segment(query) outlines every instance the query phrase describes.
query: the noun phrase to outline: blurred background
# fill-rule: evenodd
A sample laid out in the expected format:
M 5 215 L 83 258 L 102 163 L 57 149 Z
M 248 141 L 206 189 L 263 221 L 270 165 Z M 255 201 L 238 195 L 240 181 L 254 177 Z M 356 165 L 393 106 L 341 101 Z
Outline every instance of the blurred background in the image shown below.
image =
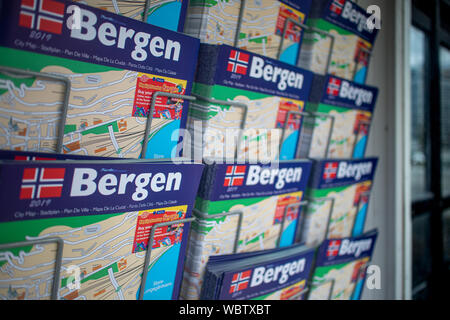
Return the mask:
M 382 283 L 381 290 L 366 290 L 363 299 L 435 299 L 447 297 L 450 274 L 450 83 L 450 47 L 449 16 L 450 0 L 378 0 L 355 1 L 364 8 L 373 5 L 380 6 L 382 25 L 375 47 L 367 84 L 379 87 L 380 92 L 367 154 L 380 157 L 380 164 L 377 175 L 367 227 L 379 227 L 380 233 L 373 264 L 380 266 Z

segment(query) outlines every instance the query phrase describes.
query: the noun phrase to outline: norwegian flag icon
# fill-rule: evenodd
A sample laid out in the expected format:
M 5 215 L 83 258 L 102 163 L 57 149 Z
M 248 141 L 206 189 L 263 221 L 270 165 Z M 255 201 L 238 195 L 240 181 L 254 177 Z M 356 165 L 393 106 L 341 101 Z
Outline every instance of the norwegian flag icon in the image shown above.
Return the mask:
M 30 199 L 53 198 L 61 197 L 65 172 L 65 168 L 25 168 L 23 174 L 19 199 Z
M 342 13 L 343 7 L 345 3 L 345 0 L 334 0 L 331 5 L 330 8 L 331 11 L 335 12 L 335 13 L 340 15 Z
M 248 74 L 247 73 L 248 66 L 250 55 L 236 50 L 231 50 L 227 67 L 227 71 L 244 75 Z
M 242 186 L 244 182 L 244 178 L 246 170 L 246 166 L 244 165 L 240 165 L 236 166 L 228 166 L 227 168 L 226 175 L 224 181 L 224 185 L 225 187 L 236 186 Z
M 336 78 L 331 77 L 329 80 L 327 88 L 327 94 L 329 95 L 338 96 L 339 94 L 340 89 L 341 85 L 341 80 Z
M 232 280 L 230 287 L 229 293 L 231 294 L 245 289 L 249 287 L 248 286 L 251 276 L 252 270 L 248 270 L 243 272 L 237 273 L 233 275 Z
M 341 240 L 333 240 L 335 241 L 330 241 L 327 250 L 327 257 L 334 257 L 338 255 L 339 249 L 341 244 Z
M 328 162 L 330 163 L 326 163 L 324 170 L 323 177 L 323 179 L 328 180 L 336 178 L 337 174 L 338 167 L 338 163 L 336 162 Z
M 21 9 L 19 17 L 19 26 L 46 32 L 57 34 L 62 34 L 63 20 L 65 8 L 64 4 L 54 0 L 21 0 Z

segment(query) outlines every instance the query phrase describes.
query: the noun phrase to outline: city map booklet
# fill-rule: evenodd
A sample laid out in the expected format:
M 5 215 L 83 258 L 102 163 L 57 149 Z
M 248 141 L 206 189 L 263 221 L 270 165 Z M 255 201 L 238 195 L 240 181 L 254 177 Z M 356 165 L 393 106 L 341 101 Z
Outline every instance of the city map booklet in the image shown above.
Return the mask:
M 181 154 L 182 129 L 185 128 L 188 111 L 188 101 L 171 95 L 190 95 L 197 59 L 199 40 L 188 36 L 83 4 L 64 0 L 1 0 L 0 5 L 0 27 L 3 31 L 0 43 L 0 149 L 64 153 L 123 158 L 170 158 Z M 148 141 L 144 150 L 144 136 L 148 127 Z M 154 99 L 154 107 L 151 115 L 151 104 Z
M 177 164 L 156 160 L 94 160 L 76 160 L 36 161 L 0 160 L 0 200 L 4 203 L 0 216 L 0 300 L 36 300 L 49 299 L 82 300 L 110 299 L 129 300 L 143 299 L 148 300 L 169 300 L 178 299 L 187 242 L 189 223 L 176 223 L 190 217 L 203 168 L 202 164 L 187 162 Z M 152 250 L 145 270 L 146 256 L 150 246 Z M 19 154 L 19 159 L 27 156 L 31 158 L 41 155 Z M 153 242 L 149 244 L 151 231 L 153 231 Z M 156 224 L 163 224 L 152 230 Z
M 306 194 L 309 203 L 306 209 L 304 222 L 301 230 L 297 235 L 299 241 L 309 245 L 319 245 L 323 240 L 358 236 L 363 233 L 366 220 L 371 192 L 374 181 L 378 158 L 366 158 L 364 159 L 346 160 L 330 159 L 314 160 L 313 167 Z
M 365 283 L 367 266 L 371 259 L 378 234 L 378 230 L 374 230 L 357 237 L 353 237 L 338 239 L 331 239 L 324 241 L 318 250 L 316 258 L 314 274 L 312 278 L 311 288 L 309 293 L 308 300 L 360 300 Z
M 289 246 L 293 244 L 300 219 L 301 207 L 304 202 L 304 195 L 311 168 L 311 161 L 305 160 L 293 160 L 262 164 L 240 163 L 234 160 L 227 163 L 206 164 L 195 205 L 195 213 L 198 218 L 192 224 L 183 280 L 180 297 L 187 300 L 199 300 L 206 263 L 211 256 L 247 252 L 251 252 Z
M 299 245 L 295 245 L 286 248 L 230 255 L 216 256 L 210 258 L 207 265 L 201 299 L 208 300 L 299 300 L 303 299 L 307 291 L 309 277 L 314 258 L 315 249 Z
M 313 0 L 309 16 L 306 24 L 310 27 L 317 29 L 322 32 L 305 32 L 305 34 L 300 53 L 299 66 L 322 75 L 329 73 L 361 84 L 365 84 L 370 59 L 372 54 L 372 50 L 378 33 L 378 28 L 369 28 L 368 20 L 370 16 L 366 11 L 352 0 Z M 332 44 L 334 44 L 330 57 L 329 55 Z M 327 64 L 330 58 L 329 68 L 327 72 Z
M 302 114 L 309 97 L 313 76 L 312 72 L 260 55 L 225 45 L 200 44 L 199 61 L 195 81 L 192 92 L 202 97 L 190 105 L 187 127 L 193 137 L 200 136 L 194 143 L 194 154 L 201 154 L 205 157 L 233 158 L 264 161 L 269 160 L 289 160 L 295 157 L 303 120 Z M 246 105 L 247 111 L 240 107 L 227 104 L 236 102 Z M 213 100 L 220 100 L 226 102 L 217 102 Z M 239 134 L 238 139 L 233 137 Z
M 271 0 L 245 1 L 237 0 L 215 1 L 191 0 L 189 3 L 184 32 L 200 39 L 202 43 L 235 45 L 239 48 L 288 63 L 296 66 L 303 37 L 304 29 L 298 23 L 306 23 L 311 5 L 312 0 Z
M 378 96 L 378 89 L 374 87 L 363 85 L 331 75 L 323 76 L 314 74 L 311 92 L 305 111 L 317 113 L 322 115 L 314 118 L 307 117 L 304 122 L 300 147 L 299 158 L 364 158 L 369 134 Z

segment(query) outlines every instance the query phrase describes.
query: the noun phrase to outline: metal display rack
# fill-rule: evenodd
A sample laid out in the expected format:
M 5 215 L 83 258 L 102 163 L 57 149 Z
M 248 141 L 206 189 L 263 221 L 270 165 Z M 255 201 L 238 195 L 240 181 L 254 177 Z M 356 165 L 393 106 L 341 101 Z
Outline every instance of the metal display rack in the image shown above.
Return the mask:
M 316 199 L 309 198 L 305 198 L 307 199 L 306 203 L 320 202 L 324 201 L 327 202 L 331 202 L 330 209 L 328 213 L 327 220 L 327 222 L 323 240 L 327 240 L 329 235 L 329 231 L 331 219 L 333 212 L 336 200 L 334 197 L 325 197 L 323 198 L 314 198 Z M 360 196 L 358 202 L 356 206 L 356 212 L 358 213 L 360 210 L 362 202 L 363 196 L 370 196 L 370 191 L 368 191 L 360 194 Z M 354 217 L 351 229 L 352 235 L 355 227 L 356 221 L 357 216 Z M 303 232 L 303 230 L 300 231 Z
M 67 77 L 48 73 L 29 71 L 31 70 L 20 69 L 4 66 L 0 66 L 0 73 L 7 74 L 13 74 L 47 79 L 64 83 L 65 88 L 64 95 L 62 103 L 60 121 L 59 119 L 58 132 L 57 137 L 56 152 L 61 153 L 63 152 L 63 147 L 64 129 L 66 121 L 69 106 L 69 102 L 71 87 L 71 80 Z
M 284 141 L 285 133 L 287 129 L 287 122 L 291 115 L 297 115 L 302 116 L 306 118 L 313 118 L 315 122 L 315 120 L 319 118 L 327 118 L 331 120 L 330 128 L 328 133 L 325 151 L 322 157 L 324 159 L 329 157 L 330 148 L 333 132 L 335 125 L 336 120 L 335 116 L 323 113 L 317 112 L 309 112 L 307 111 L 303 112 L 293 111 L 289 111 L 286 118 L 287 119 L 283 128 L 282 137 L 281 141 Z M 361 121 L 358 126 L 358 128 L 355 139 L 352 146 L 352 150 L 351 154 L 354 155 L 356 149 L 358 138 L 364 126 L 370 126 L 370 121 Z M 302 134 L 300 132 L 296 147 L 296 154 L 298 154 L 298 149 L 301 144 Z M 310 144 L 307 149 L 309 153 L 310 147 Z M 302 156 L 308 157 L 309 154 Z M 280 148 L 281 151 L 281 145 Z
M 237 253 L 239 242 L 240 235 L 243 219 L 243 211 L 239 210 L 221 213 L 215 214 L 211 214 L 211 215 L 200 211 L 194 208 L 193 212 L 193 216 L 200 221 L 210 219 L 218 219 L 224 217 L 238 215 L 238 222 L 236 230 L 233 248 L 233 254 Z
M 322 158 L 328 158 L 329 156 L 330 146 L 336 119 L 333 115 L 331 115 L 320 113 L 310 113 L 312 118 L 327 118 L 331 119 L 331 123 L 330 128 L 327 139 L 326 147 L 324 155 Z M 358 138 L 362 130 L 360 129 L 366 125 L 370 125 L 370 121 L 361 121 L 358 126 L 358 128 L 355 139 L 352 146 L 352 148 L 351 155 L 352 159 L 356 149 Z
M 234 158 L 237 159 L 241 143 L 243 132 L 245 128 L 247 120 L 248 112 L 248 105 L 244 103 L 235 101 L 228 101 L 205 97 L 197 94 L 193 94 L 193 97 L 195 97 L 197 101 L 202 101 L 214 104 L 233 107 L 244 110 L 243 111 L 243 113 L 241 121 L 240 120 L 238 139 L 236 144 L 236 148 Z
M 193 213 L 194 218 L 200 221 L 210 219 L 216 219 L 224 217 L 238 215 L 238 218 L 232 254 L 238 253 L 238 247 L 244 216 L 243 210 L 238 210 L 215 214 L 207 214 L 194 208 Z M 311 200 L 306 201 L 302 201 L 290 204 L 285 207 L 280 227 L 280 231 L 277 238 L 276 247 L 279 248 L 284 225 L 289 209 L 297 207 L 307 206 Z M 331 204 L 327 220 L 327 225 L 325 233 L 325 238 L 328 238 L 329 227 L 335 202 L 335 198 L 331 197 L 323 198 L 314 199 L 314 201 L 330 201 Z M 303 225 L 305 213 L 304 210 L 299 210 L 298 222 L 297 239 L 303 232 Z M 306 294 L 310 294 L 311 287 L 317 284 L 311 284 L 300 292 L 289 298 L 289 300 L 298 300 Z M 331 279 L 319 285 L 323 285 L 331 282 L 331 287 L 328 300 L 331 300 L 335 283 L 335 279 Z M 356 283 L 352 293 L 352 297 L 356 289 Z M 360 205 L 362 197 L 358 203 L 358 209 Z M 357 277 L 359 280 L 360 272 Z M 367 194 L 369 193 L 363 193 L 360 195 Z M 354 220 L 352 230 L 354 228 Z
M 194 208 L 191 213 L 193 217 L 155 224 L 151 227 L 144 262 L 138 300 L 144 300 L 145 291 L 155 236 L 155 232 L 159 228 L 177 225 L 183 225 L 183 237 L 189 238 L 191 223 L 195 221 L 213 220 L 225 217 L 238 216 L 232 252 L 234 254 L 238 252 L 241 233 L 244 220 L 244 210 L 237 210 L 209 215 Z M 147 152 L 149 138 L 156 104 L 158 97 L 166 97 L 170 99 L 178 99 L 193 102 L 201 101 L 213 104 L 233 107 L 242 110 L 242 118 L 239 124 L 239 133 L 234 158 L 237 159 L 241 145 L 243 132 L 246 127 L 249 109 L 248 104 L 240 102 L 220 100 L 206 97 L 197 94 L 185 95 L 159 91 L 155 91 L 152 95 L 150 107 L 147 118 L 142 146 L 142 158 Z M 53 74 L 0 66 L 0 72 L 9 75 L 15 74 L 21 76 L 42 78 L 63 83 L 65 87 L 61 110 L 61 117 L 58 124 L 56 152 L 63 153 L 64 129 L 68 112 L 71 87 L 71 80 L 67 77 Z M 64 239 L 57 237 L 0 244 L 0 251 L 21 247 L 56 243 L 57 247 L 50 298 L 54 300 L 60 299 L 59 295 L 64 244 Z M 327 240 L 336 199 L 332 197 L 302 200 L 285 206 L 280 224 L 280 228 L 276 241 L 276 248 L 281 247 L 281 240 L 289 210 L 298 207 L 297 224 L 297 238 L 301 239 L 304 231 L 305 212 L 304 208 L 313 202 L 320 201 L 331 201 L 330 209 L 328 213 L 325 234 Z M 304 24 L 289 17 L 285 19 L 276 59 L 280 60 L 289 23 L 298 27 L 306 33 L 317 33 L 330 38 L 331 42 L 327 58 L 325 74 L 329 73 L 335 42 L 335 38 L 332 34 Z M 331 124 L 326 143 L 325 158 L 329 153 L 330 145 L 336 119 L 331 115 L 315 112 L 287 111 L 281 137 L 279 155 L 281 155 L 282 144 L 289 128 L 289 121 L 292 116 L 315 119 L 320 118 L 330 119 Z M 311 283 L 302 290 L 291 297 L 290 300 L 296 300 L 311 294 L 312 286 L 331 284 L 328 300 L 331 300 L 336 281 L 334 278 L 321 283 Z M 234 46 L 239 48 L 240 32 L 242 27 L 244 8 L 247 0 L 242 0 L 239 15 L 234 42 Z M 147 22 L 151 0 L 146 0 L 142 17 L 142 21 Z M 358 138 L 362 127 L 371 123 L 362 120 L 358 126 L 358 130 L 354 144 L 352 154 L 354 154 Z M 360 276 L 364 271 L 366 264 L 362 264 L 358 271 L 355 284 L 352 293 L 352 297 L 354 296 Z M 357 57 L 357 61 L 364 52 L 368 57 L 372 56 L 372 51 L 361 47 Z M 299 134 L 294 155 L 297 155 L 303 130 L 299 129 Z M 357 213 L 360 208 L 363 196 L 368 196 L 371 192 L 363 192 L 360 197 L 357 206 Z M 358 69 L 358 60 L 352 73 L 354 78 Z M 355 226 L 356 217 L 353 221 L 352 232 Z M 300 49 L 297 54 L 297 63 L 300 56 Z
M 43 239 L 22 241 L 23 242 L 11 242 L 13 243 L 0 244 L 0 251 L 21 247 L 43 244 L 48 244 L 57 243 L 57 249 L 54 269 L 53 274 L 53 279 L 50 298 L 52 300 L 60 300 L 59 294 L 61 278 L 61 272 L 63 255 L 64 243 L 63 239 L 59 237 L 52 237 Z M 175 225 L 190 223 L 196 219 L 194 218 L 187 218 L 185 219 L 180 219 L 162 223 L 155 224 L 151 227 L 147 249 L 144 260 L 144 265 L 138 300 L 143 300 L 150 262 L 155 233 L 158 228 Z M 188 237 L 190 224 L 187 229 L 182 232 L 186 232 Z
M 284 22 L 283 31 L 280 42 L 279 47 L 277 51 L 277 55 L 276 59 L 280 60 L 288 25 L 290 23 L 304 30 L 305 33 L 317 33 L 325 36 L 331 38 L 331 43 L 329 48 L 327 57 L 326 68 L 323 74 L 328 74 L 330 67 L 332 59 L 333 52 L 335 44 L 335 36 L 330 33 L 317 28 L 306 25 L 290 17 L 287 17 Z M 240 8 L 236 32 L 233 46 L 239 48 L 240 35 L 240 31 L 242 26 L 243 20 L 243 14 L 246 0 L 242 0 Z M 356 75 L 361 54 L 363 53 L 367 54 L 369 58 L 372 54 L 372 50 L 367 49 L 363 47 L 359 49 L 354 69 L 352 73 L 353 80 Z M 299 49 L 296 66 L 298 63 L 298 59 L 300 55 L 300 51 Z
M 58 237 L 52 237 L 50 238 L 41 239 L 33 240 L 28 240 L 20 242 L 15 242 L 3 244 L 0 244 L 0 250 L 6 250 L 21 247 L 37 245 L 42 244 L 48 244 L 57 243 L 57 248 L 54 268 L 53 275 L 53 280 L 51 289 L 50 300 L 59 300 L 59 288 L 63 254 L 64 242 L 62 238 Z
M 332 300 L 334 288 L 335 287 L 336 279 L 333 278 L 326 281 L 319 283 L 312 283 L 309 288 L 308 288 L 303 291 L 309 291 L 309 295 L 312 291 L 310 290 L 312 286 L 322 286 L 331 283 L 329 294 L 327 300 Z M 351 299 L 353 298 L 356 292 L 357 286 L 362 274 L 365 274 L 365 269 L 367 265 L 367 263 L 363 263 L 359 268 L 356 277 L 355 282 L 350 298 Z M 299 293 L 298 294 L 298 295 L 303 294 L 303 292 Z
M 334 288 L 335 287 L 336 279 L 332 278 L 328 280 L 320 283 L 316 282 L 311 284 L 310 287 L 304 290 L 308 292 L 308 294 L 311 294 L 311 287 L 313 286 L 317 287 L 318 286 L 322 286 L 331 283 L 331 284 L 327 300 L 332 300 Z M 363 273 L 365 273 L 365 269 L 367 265 L 368 264 L 362 264 L 359 268 L 357 273 L 355 282 L 350 298 L 351 299 L 353 298 L 356 292 L 357 286 L 360 278 Z M 298 295 L 303 294 L 303 292 L 299 293 L 298 294 Z
M 317 198 L 313 199 L 309 198 L 306 198 L 309 204 L 313 202 L 320 202 L 322 201 L 329 202 L 327 201 L 331 202 L 330 209 L 327 218 L 327 222 L 325 231 L 324 238 L 323 240 L 327 239 L 328 236 L 331 219 L 333 212 L 335 204 L 335 198 L 333 197 L 325 197 L 323 198 Z
M 331 283 L 329 294 L 327 300 L 332 300 L 332 297 L 335 284 L 335 279 L 330 279 L 321 283 L 312 283 L 310 287 L 311 288 L 313 286 L 321 286 L 325 285 L 329 283 Z M 310 295 L 312 290 L 309 290 L 309 295 Z M 309 296 L 308 297 L 309 299 Z
M 23 69 L 19 69 L 0 65 L 0 73 L 9 74 L 37 77 L 51 80 L 61 82 L 63 83 L 65 87 L 64 96 L 61 109 L 61 117 L 57 127 L 57 131 L 58 133 L 56 139 L 57 143 L 55 152 L 59 153 L 63 153 L 64 127 L 65 127 L 67 115 L 69 107 L 69 103 L 71 88 L 71 82 L 68 77 L 47 73 L 30 71 Z M 157 99 L 162 96 L 174 99 L 179 99 L 191 101 L 197 100 L 194 96 L 177 94 L 160 91 L 155 91 L 152 95 L 151 103 L 147 118 L 142 148 L 142 155 L 146 154 L 148 145 L 150 132 L 153 119 L 153 115 Z
M 308 26 L 293 19 L 289 17 L 285 19 L 285 20 L 282 37 L 280 43 L 277 54 L 277 59 L 280 60 L 281 54 L 287 30 L 287 26 L 289 22 L 305 30 L 305 32 L 314 33 L 318 33 L 330 38 L 331 40 L 330 48 L 328 52 L 327 59 L 325 74 L 328 74 L 331 62 L 332 55 L 334 47 L 335 39 L 335 37 L 331 34 L 325 31 L 309 26 Z M 300 54 L 300 49 L 298 54 L 297 61 L 298 59 Z M 298 60 L 297 62 L 296 64 L 298 64 Z
M 335 117 L 327 114 L 315 112 L 311 112 L 303 111 L 305 112 L 295 111 L 288 111 L 287 113 L 285 122 L 282 131 L 282 135 L 280 141 L 280 155 L 281 153 L 282 144 L 285 138 L 288 127 L 289 120 L 291 115 L 295 115 L 300 116 L 306 118 L 311 118 L 315 119 L 320 118 L 327 118 L 331 120 L 331 124 L 327 139 L 325 154 L 325 158 L 328 154 L 331 141 L 332 134 L 334 129 L 335 121 Z M 302 130 L 299 130 L 299 136 L 296 144 L 295 151 L 294 155 L 297 155 L 300 144 L 301 146 L 302 134 Z M 308 146 L 308 151 L 309 153 L 310 146 Z
M 242 210 L 238 210 L 226 212 L 215 214 L 208 214 L 200 211 L 194 208 L 193 212 L 193 216 L 200 221 L 222 218 L 223 217 L 238 215 L 238 221 L 237 226 L 235 232 L 235 236 L 233 249 L 232 253 L 235 254 L 238 250 L 239 239 L 241 234 L 242 229 L 243 217 L 244 214 Z M 278 234 L 276 242 L 276 247 L 279 248 L 281 243 L 281 239 L 284 227 L 284 226 L 288 211 L 292 208 L 305 206 L 309 203 L 306 201 L 300 201 L 287 205 L 284 209 L 283 216 L 281 221 L 279 234 Z M 298 222 L 302 221 L 301 220 L 299 215 Z
M 308 201 L 299 201 L 301 202 L 297 202 L 287 205 L 284 210 L 280 228 L 280 233 L 277 240 L 277 247 L 280 247 L 282 233 L 284 229 L 284 226 L 288 211 L 292 208 L 299 208 L 299 212 L 298 220 L 297 224 L 301 227 L 297 229 L 303 231 L 302 227 L 304 220 L 304 212 L 306 212 L 300 208 L 308 205 Z
M 327 32 L 304 24 L 290 17 L 287 17 L 284 23 L 283 30 L 279 47 L 277 51 L 277 55 L 276 59 L 280 61 L 281 53 L 283 47 L 285 36 L 286 36 L 288 23 L 291 23 L 297 26 L 301 29 L 304 28 L 305 32 L 318 33 L 330 38 L 331 39 L 331 43 L 327 59 L 327 65 L 325 73 L 327 74 L 331 63 L 332 53 L 334 48 L 335 38 L 333 35 Z M 233 46 L 239 49 L 240 33 L 242 27 L 243 19 L 243 14 L 246 2 L 246 0 L 241 0 L 241 4 L 240 8 L 234 42 Z M 297 61 L 300 55 L 300 48 L 297 54 Z M 298 64 L 298 60 L 296 64 Z
M 151 5 L 152 0 L 146 0 L 144 5 L 144 9 L 142 17 L 142 22 L 147 22 L 148 17 L 149 13 L 150 3 Z
M 243 211 L 239 210 L 221 213 L 215 214 L 208 214 L 195 209 L 194 208 L 193 213 L 195 218 L 201 221 L 211 219 L 216 219 L 224 217 L 238 215 L 238 219 L 233 248 L 232 254 L 236 254 L 238 250 L 239 239 L 240 237 L 243 220 Z M 282 234 L 284 230 L 284 226 L 289 209 L 294 208 L 300 207 L 308 205 L 308 201 L 300 201 L 288 205 L 284 208 L 283 215 L 280 226 L 280 230 L 277 237 L 276 246 L 278 248 L 280 247 Z M 301 291 L 297 293 L 293 296 L 288 299 L 290 300 L 297 300 L 309 291 L 308 287 Z M 304 219 L 304 212 L 299 208 L 298 225 L 302 224 Z
M 191 101 L 204 101 L 213 104 L 228 106 L 239 108 L 243 110 L 243 115 L 239 127 L 240 133 L 239 131 L 238 140 L 236 146 L 235 154 L 234 158 L 237 159 L 238 157 L 238 153 L 242 139 L 242 135 L 246 125 L 248 114 L 248 105 L 244 103 L 240 102 L 220 100 L 212 98 L 208 98 L 197 94 L 192 94 Z M 286 136 L 287 131 L 289 126 L 289 119 L 293 116 L 300 116 L 306 118 L 327 118 L 331 120 L 331 124 L 330 129 L 328 134 L 326 150 L 326 155 L 328 154 L 332 135 L 335 123 L 335 117 L 331 115 L 326 114 L 317 112 L 306 112 L 294 111 L 292 110 L 287 112 L 286 119 L 283 126 L 280 141 L 279 153 L 281 153 L 282 144 Z M 299 147 L 302 135 L 302 130 L 299 129 L 299 136 L 295 147 L 295 151 L 294 155 L 296 155 Z

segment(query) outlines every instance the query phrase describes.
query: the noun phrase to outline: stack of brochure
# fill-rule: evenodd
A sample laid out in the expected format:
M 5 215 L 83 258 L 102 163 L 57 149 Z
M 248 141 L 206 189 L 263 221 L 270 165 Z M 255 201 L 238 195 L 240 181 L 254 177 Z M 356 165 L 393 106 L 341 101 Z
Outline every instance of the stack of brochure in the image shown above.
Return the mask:
M 211 256 L 271 249 L 282 246 L 288 246 L 293 244 L 300 217 L 299 212 L 304 200 L 304 193 L 311 169 L 311 162 L 307 160 L 297 160 L 293 161 L 283 161 L 266 164 L 255 164 L 232 162 L 228 164 L 215 164 L 206 166 L 196 202 L 196 220 L 192 226 L 181 293 L 181 299 L 198 299 L 200 296 L 205 266 Z
M 305 111 L 317 114 L 314 118 L 305 118 L 302 136 L 302 142 L 298 156 L 308 158 L 360 158 L 364 157 L 379 90 L 374 87 L 363 85 L 331 75 L 326 76 L 314 75 L 311 92 Z
M 4 204 L 0 217 L 0 282 L 7 285 L 0 287 L 0 296 L 5 299 L 39 300 L 44 299 L 132 299 L 177 299 L 182 275 L 191 213 L 203 166 L 192 163 L 172 164 L 166 161 L 120 160 L 84 160 L 79 157 L 75 161 L 69 156 L 58 155 L 58 160 L 51 161 L 54 154 L 20 153 L 13 157 L 20 160 L 0 160 L 0 199 Z M 11 159 L 13 155 L 5 153 L 3 158 Z M 43 161 L 21 161 L 35 158 Z
M 307 191 L 308 204 L 302 229 L 297 235 L 299 240 L 309 245 L 319 245 L 323 240 L 358 236 L 363 233 L 373 181 L 378 160 L 376 157 L 359 160 L 320 160 L 314 161 L 313 170 Z
M 202 43 L 231 45 L 294 65 L 296 65 L 304 31 L 300 24 L 305 23 L 311 6 L 311 0 L 264 0 L 252 1 L 228 0 L 226 1 L 190 1 L 187 14 L 184 32 L 189 35 L 199 38 Z
M 366 268 L 372 257 L 378 233 L 378 231 L 374 230 L 358 237 L 354 237 L 328 240 L 324 241 L 318 249 L 314 273 L 308 298 L 310 300 L 360 300 L 366 277 Z
M 310 92 L 313 74 L 309 71 L 266 57 L 225 45 L 214 45 L 202 44 L 200 48 L 198 68 L 192 92 L 197 95 L 197 101 L 191 104 L 187 127 L 195 140 L 193 153 L 208 157 L 232 158 L 254 160 L 289 160 L 295 158 L 303 117 L 302 117 Z
M 297 300 L 302 299 L 307 291 L 308 280 L 314 258 L 315 250 L 304 246 L 295 245 L 287 248 L 270 250 L 248 253 L 211 257 L 206 267 L 205 279 L 201 299 L 216 300 Z
M 14 150 L 65 153 L 106 157 L 159 159 L 180 156 L 182 133 L 187 121 L 188 103 L 185 96 L 190 94 L 197 60 L 199 41 L 183 34 L 158 27 L 77 2 L 60 1 L 1 1 L 0 26 L 4 31 L 0 41 L 0 83 L 0 126 L 8 129 L 6 138 L 0 138 L 0 148 Z M 74 23 L 73 15 L 79 15 L 80 19 Z M 101 7 L 99 1 L 88 1 Z M 41 16 L 42 11 L 48 15 Z
M 340 77 L 360 83 L 365 83 L 369 63 L 371 54 L 378 31 L 376 28 L 371 28 L 371 23 L 368 22 L 369 14 L 352 0 L 313 0 L 307 24 L 315 32 L 306 32 L 301 49 L 299 64 L 300 66 L 316 73 L 323 74 L 329 73 Z M 329 54 L 331 49 L 331 58 Z M 328 64 L 329 68 L 327 73 Z

